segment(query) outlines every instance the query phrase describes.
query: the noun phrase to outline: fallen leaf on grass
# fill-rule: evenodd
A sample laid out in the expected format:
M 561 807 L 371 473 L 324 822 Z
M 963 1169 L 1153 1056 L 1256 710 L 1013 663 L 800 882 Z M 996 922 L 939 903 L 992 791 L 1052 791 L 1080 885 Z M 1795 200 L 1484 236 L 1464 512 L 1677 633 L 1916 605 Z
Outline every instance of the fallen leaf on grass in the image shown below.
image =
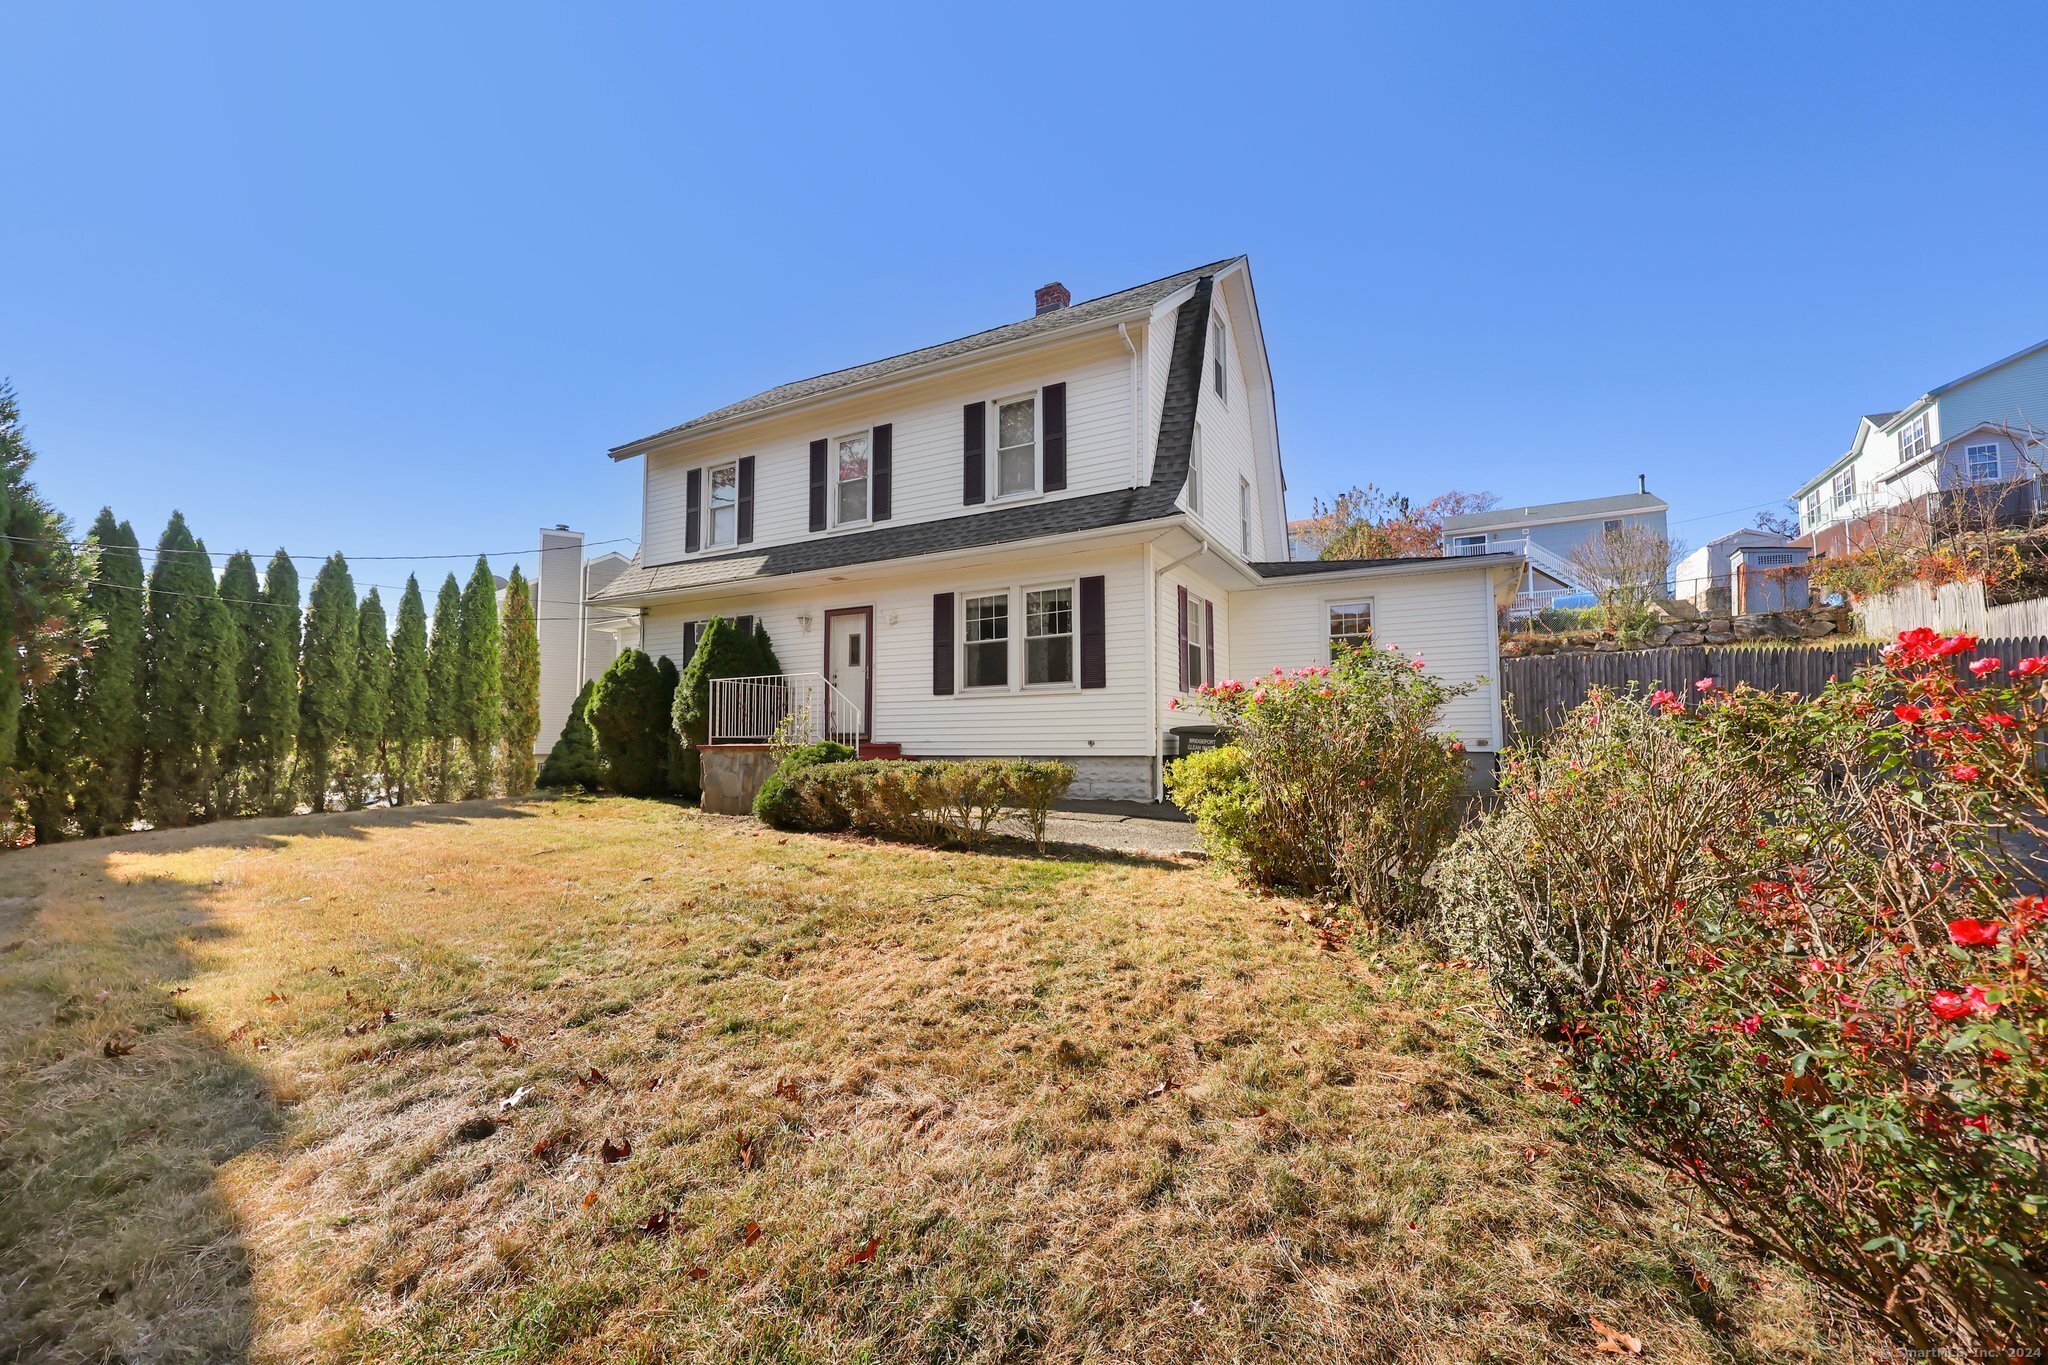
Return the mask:
M 498 1108 L 501 1113 L 507 1112 L 521 1105 L 531 1095 L 531 1087 L 521 1086 L 510 1095 L 499 1099 Z
M 632 1145 L 629 1139 L 622 1139 L 615 1145 L 611 1139 L 607 1138 L 602 1141 L 599 1154 L 603 1164 L 614 1164 L 624 1161 L 631 1155 Z
M 753 1137 L 749 1136 L 738 1139 L 737 1148 L 737 1156 L 741 1169 L 748 1170 L 754 1168 L 756 1153 Z
M 592 1188 L 586 1193 L 581 1202 L 582 1207 L 587 1208 L 594 1204 L 598 1198 L 599 1194 L 597 1188 Z
M 664 1209 L 652 1213 L 638 1225 L 639 1231 L 651 1235 L 662 1235 L 670 1230 L 670 1212 Z
M 519 1051 L 521 1044 L 518 1038 L 507 1034 L 501 1031 L 494 1031 L 495 1038 L 506 1051 Z
M 762 1231 L 758 1222 L 749 1222 L 742 1235 L 743 1246 L 751 1247 L 759 1240 Z
M 1167 1077 L 1146 1092 L 1146 1098 L 1157 1098 L 1180 1088 L 1179 1082 Z
M 133 1041 L 123 1039 L 109 1038 L 103 1043 L 103 1054 L 109 1058 L 117 1058 L 128 1054 L 133 1051 L 136 1045 Z
M 600 1086 L 610 1087 L 612 1083 L 607 1075 L 593 1065 L 588 1070 L 587 1074 L 578 1080 L 579 1086 L 585 1089 L 591 1089 Z
M 275 991 L 273 991 L 266 996 L 264 1003 L 269 1004 L 276 1004 L 287 1003 L 289 998 Z
M 1589 1324 L 1599 1336 L 1594 1348 L 1599 1352 L 1615 1354 L 1642 1355 L 1643 1344 L 1640 1338 L 1621 1331 L 1589 1315 Z
M 774 1093 L 777 1097 L 795 1100 L 800 1097 L 800 1088 L 794 1080 L 787 1078 L 779 1078 L 776 1084 Z
M 709 1277 L 710 1271 L 704 1265 L 694 1265 L 688 1272 L 689 1278 L 695 1281 L 702 1281 Z
M 874 1261 L 879 1242 L 879 1236 L 869 1238 L 862 1248 L 849 1254 L 840 1264 L 841 1270 L 855 1265 L 869 1263 Z

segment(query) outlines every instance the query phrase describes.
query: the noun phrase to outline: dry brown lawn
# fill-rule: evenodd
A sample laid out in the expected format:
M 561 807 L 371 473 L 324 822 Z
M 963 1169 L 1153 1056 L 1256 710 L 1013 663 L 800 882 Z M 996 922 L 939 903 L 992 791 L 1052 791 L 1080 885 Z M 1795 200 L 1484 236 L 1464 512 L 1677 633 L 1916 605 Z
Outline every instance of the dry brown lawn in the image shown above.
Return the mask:
M 1640 1338 L 1654 1361 L 1858 1359 L 1789 1276 L 1738 1258 L 1668 1186 L 1621 1157 L 1573 1143 L 1567 1105 L 1531 1082 L 1542 1056 L 1494 1033 L 1470 975 L 1403 943 L 1324 944 L 1294 903 L 1246 896 L 1199 861 L 936 851 L 771 832 L 659 803 L 570 799 L 230 824 L 0 855 L 0 894 L 36 897 L 0 920 L 0 1357 L 36 1360 L 701 1361 L 1287 1360 L 1532 1361 L 1598 1358 L 1593 1318 Z

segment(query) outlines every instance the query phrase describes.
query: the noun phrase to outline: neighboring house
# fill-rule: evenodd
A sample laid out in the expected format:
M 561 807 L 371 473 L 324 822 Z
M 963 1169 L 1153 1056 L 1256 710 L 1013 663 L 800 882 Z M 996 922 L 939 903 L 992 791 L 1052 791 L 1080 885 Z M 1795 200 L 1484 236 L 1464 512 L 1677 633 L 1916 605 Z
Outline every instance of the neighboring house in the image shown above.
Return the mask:
M 1639 476 L 1639 493 L 1485 511 L 1446 518 L 1443 524 L 1446 554 L 1454 556 L 1508 553 L 1524 556 L 1526 564 L 1515 602 L 1517 612 L 1537 611 L 1563 597 L 1588 590 L 1567 561 L 1573 550 L 1585 542 L 1629 525 L 1642 525 L 1661 538 L 1667 536 L 1667 503 L 1648 493 Z
M 1314 560 L 1319 556 L 1323 547 L 1324 537 L 1318 533 L 1318 521 L 1314 519 L 1298 519 L 1287 522 L 1285 528 L 1288 558 L 1295 560 Z
M 541 531 L 540 561 L 533 592 L 540 661 L 540 723 L 535 752 L 545 755 L 558 737 L 581 685 L 596 678 L 618 656 L 621 631 L 637 623 L 637 613 L 604 608 L 589 602 L 630 566 L 628 557 L 611 551 L 585 560 L 583 534 L 561 525 Z
M 643 459 L 644 529 L 638 561 L 592 597 L 594 605 L 635 612 L 630 643 L 683 663 L 709 617 L 746 618 L 767 631 L 786 675 L 771 685 L 723 684 L 713 694 L 713 763 L 718 749 L 767 739 L 760 697 L 801 698 L 807 729 L 856 737 L 870 753 L 1058 757 L 1076 765 L 1075 797 L 1152 799 L 1194 686 L 1327 660 L 1333 643 L 1371 637 L 1422 657 L 1428 670 L 1458 683 L 1497 678 L 1495 603 L 1512 590 L 1522 564 L 1512 556 L 1342 563 L 1288 560 L 1282 467 L 1267 356 L 1247 260 L 1237 257 L 1075 305 L 1057 283 L 1038 290 L 1034 316 L 954 341 L 781 386 L 611 450 L 613 460 Z M 1502 742 L 1498 693 L 1488 680 L 1442 718 L 1472 751 L 1489 755 Z
M 1735 615 L 1801 610 L 1810 604 L 1808 567 L 1812 549 L 1802 544 L 1783 545 L 1737 545 L 1729 551 L 1730 587 L 1729 611 Z
M 1695 549 L 1678 562 L 1674 575 L 1674 597 L 1708 613 L 1725 613 L 1735 609 L 1735 573 L 1731 557 L 1737 550 L 1758 551 L 1784 548 L 1792 543 L 1791 536 L 1755 527 L 1746 527 L 1723 535 Z
M 2048 340 L 1924 393 L 1902 409 L 1862 416 L 1848 450 L 1793 492 L 1803 535 L 1819 556 L 1846 554 L 1892 526 L 1915 525 L 1973 509 L 2009 519 L 2036 516 L 2042 509 L 2038 442 L 2048 435 Z

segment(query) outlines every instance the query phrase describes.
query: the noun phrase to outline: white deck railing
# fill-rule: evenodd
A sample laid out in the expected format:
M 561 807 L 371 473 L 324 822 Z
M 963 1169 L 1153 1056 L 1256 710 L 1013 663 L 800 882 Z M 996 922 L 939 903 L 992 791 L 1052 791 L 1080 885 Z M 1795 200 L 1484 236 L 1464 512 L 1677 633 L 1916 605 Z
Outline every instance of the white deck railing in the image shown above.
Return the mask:
M 800 744 L 830 739 L 858 749 L 864 730 L 862 708 L 819 673 L 723 677 L 711 680 L 709 742 L 713 744 L 761 744 L 779 740 Z

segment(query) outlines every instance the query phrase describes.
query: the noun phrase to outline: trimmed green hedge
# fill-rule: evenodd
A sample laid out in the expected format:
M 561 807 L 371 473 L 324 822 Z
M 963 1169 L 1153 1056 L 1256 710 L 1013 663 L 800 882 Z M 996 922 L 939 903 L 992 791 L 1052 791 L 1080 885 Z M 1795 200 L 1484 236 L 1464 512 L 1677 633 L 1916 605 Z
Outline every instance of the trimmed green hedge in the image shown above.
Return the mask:
M 828 763 L 851 761 L 857 757 L 856 750 L 831 740 L 798 746 L 785 757 L 757 793 L 752 807 L 755 817 L 778 829 L 802 829 L 802 807 L 790 780 L 801 770 Z
M 1075 776 L 1072 766 L 1054 761 L 977 759 L 973 760 L 872 760 L 829 762 L 777 773 L 786 783 L 788 797 L 778 797 L 777 811 L 790 822 L 782 827 L 821 831 L 853 829 L 874 835 L 933 844 L 975 845 L 984 841 L 994 821 L 1008 811 L 1021 815 L 1035 845 L 1043 849 L 1046 822 L 1052 803 L 1065 794 Z

